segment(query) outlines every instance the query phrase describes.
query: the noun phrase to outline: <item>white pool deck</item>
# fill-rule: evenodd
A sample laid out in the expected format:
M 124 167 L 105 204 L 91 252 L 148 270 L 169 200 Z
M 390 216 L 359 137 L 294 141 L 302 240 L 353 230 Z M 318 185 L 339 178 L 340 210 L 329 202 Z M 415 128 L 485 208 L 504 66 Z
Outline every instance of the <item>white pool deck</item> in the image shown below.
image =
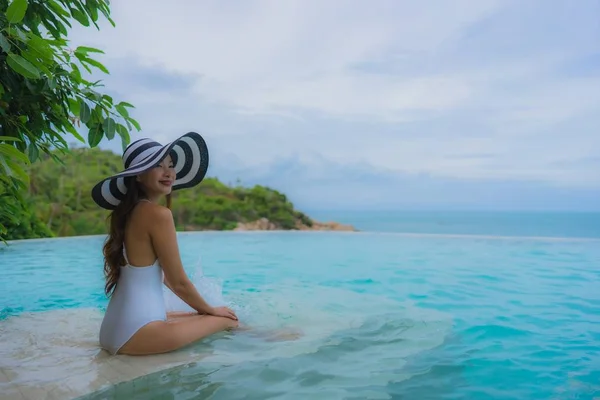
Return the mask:
M 0 400 L 69 400 L 146 375 L 201 360 L 202 354 L 187 352 L 178 352 L 152 356 L 134 357 L 122 355 L 112 356 L 100 348 L 97 339 L 101 315 L 97 310 L 74 309 L 32 313 L 27 313 L 0 321 Z M 132 385 L 119 385 L 114 388 L 116 397 L 125 398 L 145 382 L 141 379 Z
M 149 374 L 193 361 L 186 357 L 167 357 L 151 358 L 145 357 L 143 362 L 137 359 L 118 356 L 111 359 L 107 356 L 104 360 L 98 362 L 96 366 L 91 368 L 82 368 L 79 373 L 68 376 L 62 375 L 58 368 L 48 368 L 43 372 L 49 379 L 45 382 L 39 382 L 23 383 L 19 378 L 32 370 L 26 367 L 0 370 L 0 399 L 29 400 L 61 400 L 74 399 L 92 392 Z M 139 388 L 135 385 L 115 387 L 115 395 L 122 398 Z M 55 376 L 54 382 L 50 382 L 52 376 Z M 143 379 L 139 384 L 144 385 Z

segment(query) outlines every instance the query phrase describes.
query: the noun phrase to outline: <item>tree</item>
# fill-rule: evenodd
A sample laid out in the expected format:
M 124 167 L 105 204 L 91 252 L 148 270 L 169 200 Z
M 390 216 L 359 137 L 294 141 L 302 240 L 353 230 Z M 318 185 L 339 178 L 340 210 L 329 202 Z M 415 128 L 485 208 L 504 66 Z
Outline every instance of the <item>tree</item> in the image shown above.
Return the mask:
M 93 58 L 93 54 L 103 54 L 103 50 L 82 46 L 73 49 L 69 47 L 67 30 L 75 22 L 87 27 L 93 24 L 99 30 L 98 21 L 101 14 L 115 27 L 110 15 L 109 0 L 11 0 L 0 0 L 0 110 L 0 240 L 6 233 L 6 223 L 18 223 L 20 214 L 26 215 L 26 201 L 20 193 L 29 186 L 28 165 L 36 161 L 42 151 L 61 163 L 61 155 L 69 151 L 69 146 L 65 137 L 71 135 L 79 141 L 95 148 L 104 137 L 110 140 L 119 134 L 124 148 L 129 142 L 132 128 L 141 129 L 139 123 L 128 115 L 132 105 L 124 101 L 116 102 L 111 96 L 99 92 L 101 81 L 90 82 L 82 73 L 83 68 L 91 75 L 93 69 L 108 74 L 106 67 Z M 88 133 L 81 136 L 75 125 Z

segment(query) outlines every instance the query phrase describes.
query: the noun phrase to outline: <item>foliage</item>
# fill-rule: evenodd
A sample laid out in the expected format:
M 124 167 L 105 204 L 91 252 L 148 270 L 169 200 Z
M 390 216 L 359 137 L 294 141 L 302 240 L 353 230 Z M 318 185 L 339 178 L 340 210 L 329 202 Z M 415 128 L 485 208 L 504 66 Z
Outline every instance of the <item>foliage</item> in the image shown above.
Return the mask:
M 53 236 L 52 231 L 45 225 L 41 221 L 33 211 L 32 205 L 29 199 L 26 199 L 19 181 L 11 177 L 2 176 L 0 179 L 0 202 L 3 206 L 0 210 L 0 222 L 5 228 L 11 239 L 20 239 L 35 238 Z M 17 194 L 16 198 L 13 193 Z
M 125 101 L 117 102 L 109 95 L 100 93 L 101 81 L 92 82 L 84 76 L 86 70 L 91 75 L 97 71 L 109 73 L 105 66 L 95 59 L 94 55 L 103 54 L 101 50 L 84 46 L 71 49 L 67 40 L 68 30 L 76 22 L 86 27 L 93 25 L 99 30 L 97 23 L 101 14 L 114 26 L 110 13 L 108 0 L 24 0 L 0 0 L 0 175 L 1 179 L 0 212 L 0 238 L 10 229 L 3 222 L 14 220 L 17 212 L 27 212 L 27 206 L 17 194 L 29 185 L 28 165 L 36 161 L 43 153 L 58 162 L 70 150 L 65 137 L 68 133 L 84 144 L 94 147 L 105 137 L 110 140 L 118 133 L 124 147 L 130 142 L 130 133 L 133 128 L 140 130 L 138 122 L 130 117 L 128 109 L 134 107 Z M 87 141 L 78 131 L 75 125 L 87 135 Z
M 90 191 L 94 184 L 103 178 L 118 172 L 122 169 L 121 157 L 109 151 L 96 148 L 74 148 L 65 156 L 62 164 L 54 162 L 51 156 L 41 155 L 41 160 L 27 168 L 31 177 L 29 187 L 19 193 L 35 213 L 24 213 L 18 216 L 18 221 L 27 221 L 25 228 L 9 224 L 8 239 L 28 237 L 103 234 L 107 233 L 107 219 L 109 212 L 98 207 L 91 198 Z M 313 221 L 304 214 L 296 210 L 284 194 L 263 186 L 247 188 L 241 186 L 229 187 L 215 178 L 206 178 L 202 183 L 194 188 L 173 192 L 173 213 L 178 230 L 227 230 L 234 229 L 238 222 L 252 222 L 262 218 L 266 218 L 281 229 L 296 229 L 300 223 L 310 227 Z M 0 222 L 5 221 L 0 214 Z

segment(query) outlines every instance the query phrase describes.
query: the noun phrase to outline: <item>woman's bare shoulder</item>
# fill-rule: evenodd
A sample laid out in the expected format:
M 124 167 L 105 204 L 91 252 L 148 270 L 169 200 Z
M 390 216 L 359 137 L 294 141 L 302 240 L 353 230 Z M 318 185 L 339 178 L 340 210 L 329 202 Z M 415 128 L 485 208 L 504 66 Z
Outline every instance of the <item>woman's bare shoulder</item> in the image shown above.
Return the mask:
M 134 218 L 144 225 L 152 227 L 168 225 L 173 224 L 173 216 L 171 210 L 164 206 L 158 204 L 146 202 L 140 202 L 134 211 Z

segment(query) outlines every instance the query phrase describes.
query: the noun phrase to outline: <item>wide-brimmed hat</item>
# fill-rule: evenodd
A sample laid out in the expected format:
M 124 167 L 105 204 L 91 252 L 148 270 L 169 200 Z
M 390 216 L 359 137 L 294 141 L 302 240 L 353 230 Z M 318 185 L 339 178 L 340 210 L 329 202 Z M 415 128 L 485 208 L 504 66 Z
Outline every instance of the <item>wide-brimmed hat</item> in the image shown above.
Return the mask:
M 125 150 L 122 157 L 125 169 L 115 175 L 105 178 L 94 186 L 91 193 L 92 198 L 100 207 L 110 210 L 115 209 L 120 202 L 124 199 L 127 192 L 125 181 L 126 177 L 138 175 L 154 167 L 164 159 L 167 155 L 171 155 L 177 176 L 172 186 L 172 191 L 180 189 L 192 187 L 200 183 L 204 178 L 208 169 L 209 157 L 206 143 L 200 134 L 193 132 L 189 132 L 165 145 L 148 138 L 143 138 L 131 143 Z

